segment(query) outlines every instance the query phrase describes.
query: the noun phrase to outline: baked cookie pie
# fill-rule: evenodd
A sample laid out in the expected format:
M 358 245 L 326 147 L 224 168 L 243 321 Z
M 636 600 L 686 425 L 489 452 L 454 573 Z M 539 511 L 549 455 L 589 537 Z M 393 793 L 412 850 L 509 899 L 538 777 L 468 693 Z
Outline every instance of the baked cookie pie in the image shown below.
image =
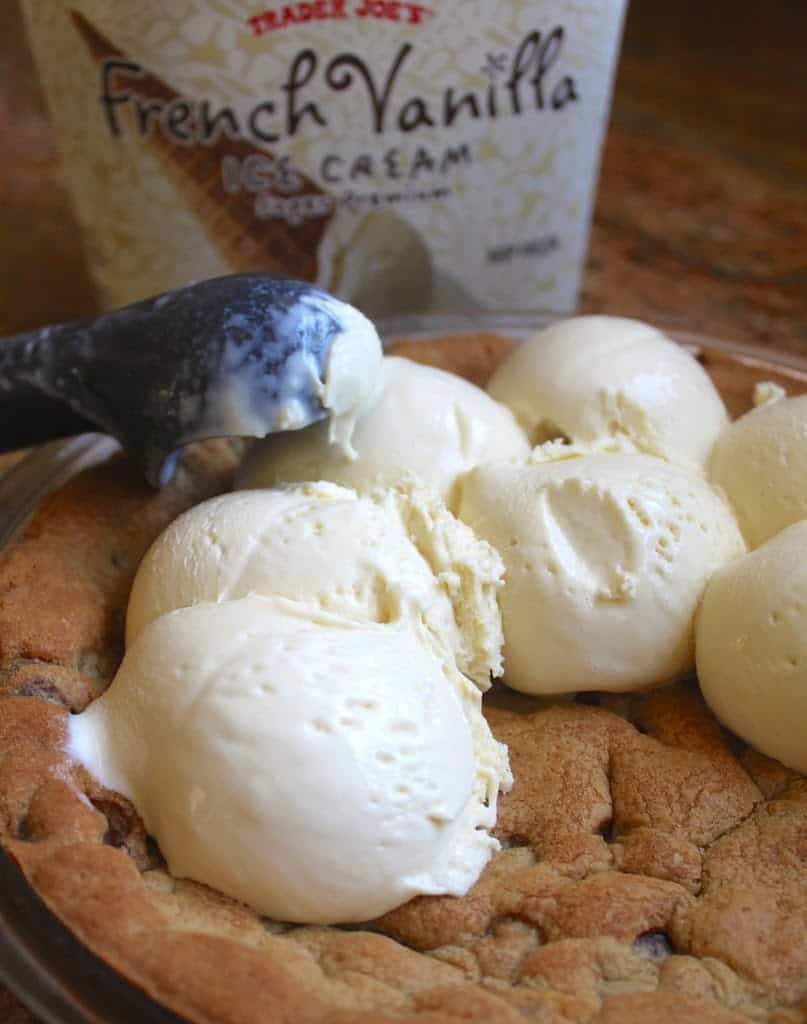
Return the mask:
M 80 476 L 43 503 L 19 542 L 3 554 L 0 569 L 0 824 L 3 845 L 45 904 L 99 957 L 153 999 L 191 1021 L 225 1024 L 272 1021 L 348 1024 L 540 1021 L 544 1024 L 658 1022 L 795 1024 L 807 1018 L 807 780 L 749 748 L 722 729 L 704 705 L 694 679 L 636 695 L 584 695 L 570 702 L 542 702 L 494 686 L 484 700 L 494 735 L 508 744 L 515 786 L 500 798 L 496 833 L 503 846 L 466 897 L 419 897 L 365 926 L 315 927 L 272 921 L 200 884 L 171 877 L 130 802 L 101 786 L 64 753 L 67 716 L 83 709 L 107 687 L 121 656 L 124 611 L 134 571 L 150 543 L 181 510 L 231 486 L 238 452 L 225 442 L 208 442 L 188 451 L 172 485 L 155 495 L 120 457 Z M 401 342 L 397 351 L 483 382 L 510 347 L 497 336 L 454 336 L 430 344 Z M 748 406 L 753 383 L 776 373 L 709 349 L 701 355 L 734 414 Z M 781 370 L 779 380 L 794 391 L 807 390 L 807 381 Z

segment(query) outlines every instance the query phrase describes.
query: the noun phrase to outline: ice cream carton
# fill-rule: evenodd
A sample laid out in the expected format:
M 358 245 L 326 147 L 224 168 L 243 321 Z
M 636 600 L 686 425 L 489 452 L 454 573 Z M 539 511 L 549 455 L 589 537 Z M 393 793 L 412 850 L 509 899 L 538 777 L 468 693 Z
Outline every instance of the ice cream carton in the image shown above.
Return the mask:
M 318 283 L 358 306 L 390 329 L 528 323 L 573 309 L 579 285 L 625 0 L 313 0 L 283 3 L 272 0 L 67 0 L 26 0 L 26 16 L 101 299 L 107 305 L 119 305 L 207 276 L 259 269 Z

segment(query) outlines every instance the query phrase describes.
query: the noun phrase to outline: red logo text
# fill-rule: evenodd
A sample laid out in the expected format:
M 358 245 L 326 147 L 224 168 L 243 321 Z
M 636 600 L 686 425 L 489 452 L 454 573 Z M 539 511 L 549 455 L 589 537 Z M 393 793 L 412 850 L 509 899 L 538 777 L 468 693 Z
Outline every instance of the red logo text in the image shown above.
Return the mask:
M 248 19 L 247 23 L 254 36 L 258 36 L 293 25 L 314 21 L 353 18 L 383 20 L 412 25 L 418 25 L 424 22 L 433 12 L 429 7 L 406 0 L 360 0 L 356 6 L 347 10 L 347 0 L 298 0 L 298 2 L 284 4 L 277 8 L 264 11 Z

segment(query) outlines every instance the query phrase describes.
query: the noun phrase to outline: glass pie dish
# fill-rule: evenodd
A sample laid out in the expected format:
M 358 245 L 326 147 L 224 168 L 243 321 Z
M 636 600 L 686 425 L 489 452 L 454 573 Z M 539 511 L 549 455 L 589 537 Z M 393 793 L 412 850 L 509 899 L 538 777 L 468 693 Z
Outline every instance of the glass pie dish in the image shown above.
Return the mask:
M 0 851 L 0 979 L 45 1022 L 69 1024 L 109 1021 L 168 1022 L 182 1019 L 156 1002 L 90 951 L 44 904 L 5 851 Z M 0 482 L 0 545 L 10 544 L 41 499 L 76 473 L 107 458 L 116 446 L 98 434 L 46 446 L 19 462 Z M 677 339 L 697 355 L 714 379 L 733 417 L 748 408 L 753 387 L 764 380 L 780 384 L 791 394 L 807 392 L 807 360 L 692 335 L 677 335 Z

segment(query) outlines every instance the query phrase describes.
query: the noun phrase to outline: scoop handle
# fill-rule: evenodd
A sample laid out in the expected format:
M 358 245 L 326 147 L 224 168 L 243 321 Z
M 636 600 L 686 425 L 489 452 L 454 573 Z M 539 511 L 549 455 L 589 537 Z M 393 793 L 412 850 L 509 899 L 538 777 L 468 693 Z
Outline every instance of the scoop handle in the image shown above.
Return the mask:
M 43 337 L 52 338 L 55 331 L 69 332 L 69 325 L 59 328 L 45 328 L 0 339 L 0 451 L 6 452 L 98 429 L 90 420 L 76 412 L 66 402 L 46 393 L 40 385 L 30 379 L 28 371 L 39 350 Z

